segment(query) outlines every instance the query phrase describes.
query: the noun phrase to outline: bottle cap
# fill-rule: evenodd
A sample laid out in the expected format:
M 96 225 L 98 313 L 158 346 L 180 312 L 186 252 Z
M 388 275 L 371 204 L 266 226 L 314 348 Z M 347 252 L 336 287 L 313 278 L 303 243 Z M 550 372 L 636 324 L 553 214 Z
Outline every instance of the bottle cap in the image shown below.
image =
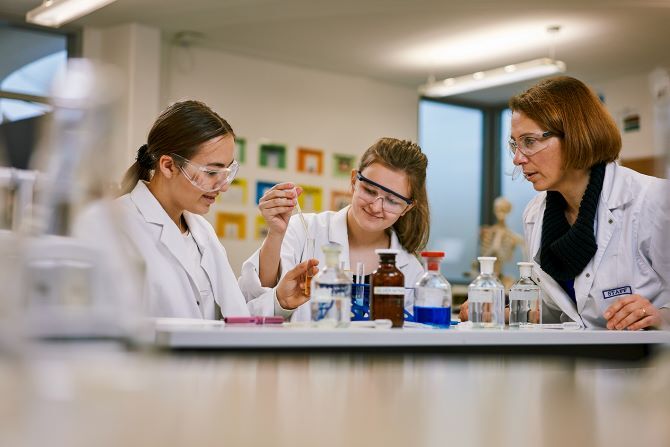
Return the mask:
M 324 254 L 329 253 L 335 253 L 340 254 L 342 250 L 342 248 L 340 244 L 331 242 L 321 247 Z
M 480 272 L 483 274 L 493 274 L 494 270 L 494 264 L 497 259 L 496 257 L 479 257 L 477 258 L 480 263 Z
M 376 249 L 375 252 L 378 255 L 390 254 L 395 255 L 399 254 L 399 250 L 395 249 Z
M 340 244 L 334 243 L 329 243 L 321 247 L 324 255 L 327 267 L 339 267 L 339 258 L 342 248 Z
M 534 263 L 530 262 L 518 262 L 517 265 L 519 266 L 520 272 L 520 277 L 525 278 L 530 278 L 532 274 L 532 270 Z
M 420 253 L 421 256 L 427 258 L 442 258 L 445 256 L 445 252 L 441 251 L 424 251 Z

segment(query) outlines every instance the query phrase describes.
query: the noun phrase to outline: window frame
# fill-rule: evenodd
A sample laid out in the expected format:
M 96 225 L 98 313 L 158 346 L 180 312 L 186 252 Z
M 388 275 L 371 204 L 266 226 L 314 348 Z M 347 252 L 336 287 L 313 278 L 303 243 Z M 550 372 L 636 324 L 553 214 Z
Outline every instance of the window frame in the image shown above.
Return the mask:
M 22 19 L 12 16 L 0 15 L 0 26 L 22 30 L 38 31 L 43 33 L 66 36 L 66 50 L 68 59 L 82 56 L 82 29 L 78 27 L 66 26 L 59 28 L 51 28 L 27 23 Z M 44 96 L 34 95 L 4 90 L 0 89 L 0 98 L 45 104 L 50 104 L 50 97 Z

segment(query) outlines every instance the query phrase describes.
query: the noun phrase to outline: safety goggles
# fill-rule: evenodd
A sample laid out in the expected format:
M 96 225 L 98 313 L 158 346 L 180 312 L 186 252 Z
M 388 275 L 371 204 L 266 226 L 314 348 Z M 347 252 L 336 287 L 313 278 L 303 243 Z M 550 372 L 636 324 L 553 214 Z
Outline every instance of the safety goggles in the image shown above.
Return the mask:
M 402 214 L 413 202 L 413 200 L 405 197 L 388 188 L 365 177 L 358 171 L 356 177 L 358 181 L 355 186 L 357 192 L 359 197 L 368 204 L 371 204 L 380 198 L 382 199 L 382 207 L 383 211 L 393 214 Z
M 218 191 L 226 185 L 231 183 L 235 177 L 239 168 L 239 163 L 235 160 L 228 167 L 224 168 L 213 169 L 207 166 L 200 165 L 174 153 L 169 155 L 175 162 L 181 171 L 191 184 L 204 192 L 211 192 Z
M 509 153 L 513 160 L 514 159 L 517 149 L 526 157 L 530 157 L 543 150 L 549 146 L 547 140 L 555 135 L 550 131 L 546 131 L 540 134 L 527 134 L 523 136 L 517 141 L 512 138 L 509 139 L 508 143 Z

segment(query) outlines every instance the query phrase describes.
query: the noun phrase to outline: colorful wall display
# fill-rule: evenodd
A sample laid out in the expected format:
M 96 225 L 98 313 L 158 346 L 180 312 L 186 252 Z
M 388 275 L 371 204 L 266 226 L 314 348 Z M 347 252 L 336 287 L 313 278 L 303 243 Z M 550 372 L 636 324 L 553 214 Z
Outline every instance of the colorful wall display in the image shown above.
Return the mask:
M 225 193 L 222 193 L 217 196 L 217 202 L 225 204 L 230 204 L 243 205 L 247 203 L 248 197 L 248 187 L 247 180 L 242 178 L 235 178 Z
M 267 236 L 268 232 L 268 227 L 266 222 L 262 215 L 257 215 L 255 221 L 255 229 L 254 233 L 255 235 L 255 239 L 259 240 L 263 240 Z
M 277 182 L 259 181 L 257 181 L 256 186 L 256 204 L 258 204 L 262 196 L 264 195 L 266 191 L 270 189 L 277 184 Z
M 240 164 L 244 164 L 246 159 L 246 138 L 236 137 L 235 142 L 235 150 L 234 157 L 236 161 Z
M 299 203 L 303 212 L 309 212 L 316 213 L 322 211 L 322 188 L 314 186 L 300 185 L 303 190 L 302 194 L 298 198 Z
M 243 240 L 246 238 L 246 215 L 241 213 L 235 213 L 219 212 L 216 216 L 216 224 L 215 228 L 217 236 L 224 239 Z
M 286 169 L 286 146 L 281 144 L 272 144 L 268 143 L 266 144 L 261 144 L 259 150 L 259 166 L 264 167 L 278 169 Z
M 323 151 L 316 149 L 314 149 L 299 147 L 297 153 L 297 169 L 299 172 L 303 172 L 315 174 L 323 174 Z
M 351 203 L 352 195 L 350 192 L 344 191 L 331 191 L 331 202 L 330 209 L 334 211 L 339 211 L 347 206 Z
M 355 165 L 355 156 L 351 155 L 337 154 L 333 154 L 333 176 L 338 177 L 349 178 L 353 169 Z

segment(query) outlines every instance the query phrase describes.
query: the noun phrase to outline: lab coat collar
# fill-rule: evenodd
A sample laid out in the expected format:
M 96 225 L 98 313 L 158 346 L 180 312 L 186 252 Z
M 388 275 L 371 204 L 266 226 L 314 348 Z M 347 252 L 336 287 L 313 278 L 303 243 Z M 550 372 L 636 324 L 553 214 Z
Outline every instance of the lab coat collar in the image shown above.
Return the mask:
M 130 197 L 132 201 L 147 222 L 160 225 L 164 225 L 169 221 L 171 221 L 165 210 L 155 197 L 152 192 L 148 189 L 147 182 L 140 180 L 131 192 Z
M 626 175 L 623 169 L 614 162 L 607 164 L 601 195 L 601 201 L 607 204 L 608 210 L 613 210 L 621 207 L 627 204 L 633 200 L 633 188 L 631 188 L 631 183 L 632 179 L 630 175 Z M 615 181 L 619 176 L 623 177 L 623 181 Z
M 348 250 L 349 244 L 347 226 L 347 214 L 350 207 L 349 205 L 335 214 L 331 220 L 329 231 L 329 242 L 337 243 L 346 248 L 348 248 L 342 252 L 342 258 L 346 260 L 344 265 L 348 264 L 349 255 Z M 399 268 L 403 268 L 410 263 L 410 256 L 402 246 L 395 232 L 391 228 L 391 241 L 390 248 L 393 249 L 400 251 L 399 252 L 396 258 L 396 266 Z
M 350 206 L 348 206 L 335 213 L 331 220 L 329 229 L 328 238 L 329 242 L 337 243 L 343 247 L 348 247 L 349 241 L 348 242 L 347 214 Z
M 600 203 L 604 203 L 606 208 L 610 211 L 621 207 L 627 204 L 633 200 L 633 194 L 631 186 L 631 177 L 625 174 L 623 170 L 614 162 L 607 164 L 600 198 L 599 211 L 602 211 Z M 547 192 L 542 192 L 543 198 L 538 202 L 542 205 L 536 207 L 532 212 L 528 212 L 524 221 L 527 224 L 533 224 L 543 216 L 546 202 L 545 197 Z M 614 182 L 618 176 L 623 176 L 623 181 Z

